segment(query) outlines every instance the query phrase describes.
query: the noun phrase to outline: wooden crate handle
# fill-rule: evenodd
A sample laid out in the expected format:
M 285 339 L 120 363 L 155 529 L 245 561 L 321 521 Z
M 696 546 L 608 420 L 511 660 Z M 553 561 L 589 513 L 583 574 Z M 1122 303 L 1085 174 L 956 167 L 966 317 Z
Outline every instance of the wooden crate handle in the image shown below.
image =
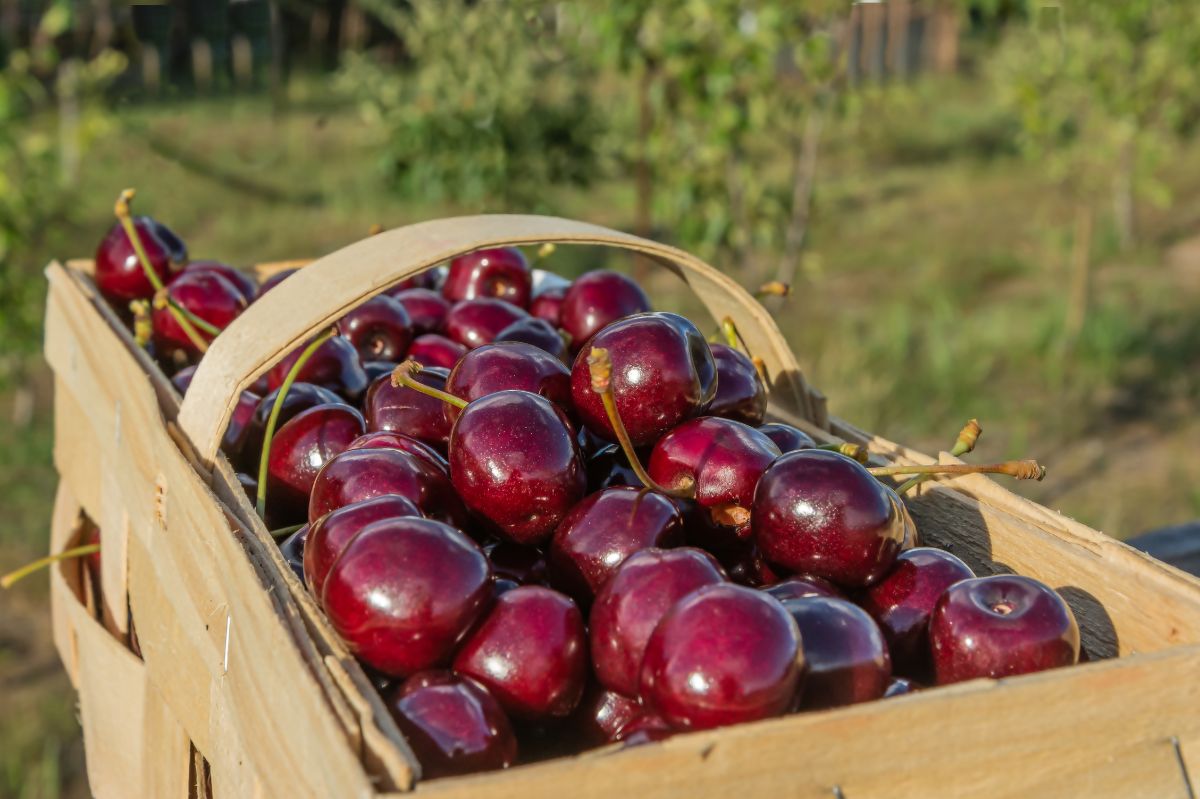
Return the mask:
M 609 246 L 642 254 L 682 277 L 716 319 L 731 316 L 750 349 L 765 362 L 771 382 L 773 406 L 814 421 L 814 397 L 777 325 L 763 307 L 734 280 L 693 256 L 677 248 L 596 225 L 555 217 L 528 215 L 482 215 L 433 220 L 391 230 L 364 239 L 317 260 L 263 296 L 216 338 L 198 367 L 179 413 L 179 424 L 205 463 L 211 466 L 240 391 L 302 343 L 366 299 L 396 283 L 460 255 L 482 248 L 550 243 Z

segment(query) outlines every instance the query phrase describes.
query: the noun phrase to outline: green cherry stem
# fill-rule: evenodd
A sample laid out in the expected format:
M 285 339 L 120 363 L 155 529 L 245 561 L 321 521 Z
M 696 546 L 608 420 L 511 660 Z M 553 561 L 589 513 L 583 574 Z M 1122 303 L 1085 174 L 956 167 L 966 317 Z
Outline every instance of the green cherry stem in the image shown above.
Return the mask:
M 440 400 L 461 409 L 465 409 L 469 403 L 461 398 L 417 381 L 413 376 L 422 370 L 421 364 L 409 358 L 397 366 L 392 373 L 391 382 L 394 387 L 406 387 Z
M 769 387 L 770 383 L 764 361 L 753 354 L 731 317 L 727 316 L 721 320 L 720 331 L 722 336 L 729 347 L 736 350 L 741 349 L 752 362 L 764 387 Z
M 1008 475 L 1018 479 L 1031 479 L 1040 481 L 1045 477 L 1046 469 L 1034 460 L 1017 460 L 985 465 L 963 464 L 933 464 L 923 465 L 907 464 L 868 468 L 869 472 L 876 476 L 909 475 L 957 475 L 983 473 Z
M 815 449 L 837 452 L 843 455 L 851 458 L 862 464 L 866 464 L 869 458 L 869 454 L 866 448 L 860 445 L 846 442 L 820 445 Z
M 982 432 L 982 428 L 976 419 L 970 419 L 960 432 L 953 447 L 950 452 L 955 457 L 960 457 L 973 451 L 978 439 Z M 896 492 L 902 495 L 931 477 L 927 474 L 922 474 L 911 478 L 896 488 Z
M 290 536 L 305 526 L 305 523 L 301 523 L 269 531 L 273 539 L 278 540 Z
M 0 588 L 7 589 L 23 578 L 41 569 L 60 561 L 92 554 L 100 550 L 100 544 L 88 544 L 65 550 L 59 553 L 38 559 L 0 577 Z
M 279 388 L 268 419 L 264 434 L 263 445 L 259 466 L 256 501 L 256 511 L 261 518 L 265 518 L 267 481 L 271 445 L 286 396 L 305 364 L 321 345 L 337 334 L 336 327 L 332 327 L 311 342 L 302 352 L 288 372 Z

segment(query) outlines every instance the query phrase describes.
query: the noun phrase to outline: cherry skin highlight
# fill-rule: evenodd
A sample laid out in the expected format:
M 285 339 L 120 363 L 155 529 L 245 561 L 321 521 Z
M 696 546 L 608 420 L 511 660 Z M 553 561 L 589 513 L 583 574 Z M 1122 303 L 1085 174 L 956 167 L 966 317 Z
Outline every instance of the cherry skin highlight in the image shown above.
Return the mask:
M 783 454 L 805 449 L 810 449 L 816 447 L 816 442 L 808 434 L 796 427 L 785 423 L 768 423 L 758 426 L 759 431 L 775 442 Z
M 397 362 L 403 359 L 414 337 L 413 326 L 405 307 L 394 299 L 385 295 L 377 295 L 365 301 L 342 317 L 337 324 L 340 334 L 352 344 L 358 353 L 361 361 L 384 360 Z
M 376 521 L 405 516 L 420 517 L 424 515 L 414 503 L 400 495 L 384 495 L 349 504 L 330 512 L 304 528 L 308 533 L 303 549 L 303 572 L 308 586 L 318 601 L 322 595 L 326 577 L 330 568 L 341 554 L 346 545 L 367 526 Z

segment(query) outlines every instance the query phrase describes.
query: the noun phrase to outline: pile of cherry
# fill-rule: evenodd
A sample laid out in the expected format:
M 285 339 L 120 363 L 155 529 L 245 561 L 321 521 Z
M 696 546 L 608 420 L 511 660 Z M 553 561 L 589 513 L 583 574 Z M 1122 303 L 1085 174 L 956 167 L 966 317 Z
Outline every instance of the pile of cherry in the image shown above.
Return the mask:
M 553 739 L 574 748 L 662 739 L 676 733 L 855 703 L 973 678 L 1008 676 L 1077 663 L 1080 637 L 1073 614 L 1056 591 L 1026 576 L 978 577 L 950 552 L 918 545 L 917 531 L 900 495 L 854 458 L 821 447 L 795 426 L 765 422 L 767 388 L 754 360 L 739 347 L 709 342 L 690 320 L 653 310 L 643 289 L 622 274 L 596 270 L 570 282 L 531 268 L 516 248 L 473 252 L 364 302 L 323 336 L 292 353 L 240 397 L 223 446 L 289 562 L 346 644 L 370 673 L 428 777 L 507 767 Z M 96 284 L 184 392 L 208 340 L 291 272 L 280 272 L 261 285 L 227 264 L 188 260 L 181 240 L 152 218 L 124 218 L 101 243 L 96 258 Z M 140 258 L 128 232 L 131 221 L 144 251 Z

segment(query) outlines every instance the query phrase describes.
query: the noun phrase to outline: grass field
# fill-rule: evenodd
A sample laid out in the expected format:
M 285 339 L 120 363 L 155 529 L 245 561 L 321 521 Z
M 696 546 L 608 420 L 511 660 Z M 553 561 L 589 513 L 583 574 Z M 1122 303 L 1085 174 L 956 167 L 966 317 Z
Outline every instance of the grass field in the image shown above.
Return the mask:
M 953 86 L 913 102 L 936 103 L 920 113 L 881 109 L 868 127 L 833 132 L 819 170 L 815 220 L 798 285 L 779 321 L 811 379 L 827 393 L 832 411 L 897 440 L 930 449 L 947 448 L 964 419 L 978 415 L 985 429 L 978 458 L 1037 457 L 1051 468 L 1047 482 L 1018 489 L 1119 537 L 1200 515 L 1200 462 L 1189 443 L 1200 439 L 1194 411 L 1200 391 L 1200 256 L 1188 241 L 1200 228 L 1200 147 L 1177 155 L 1167 176 L 1174 200 L 1166 209 L 1142 209 L 1138 247 L 1118 254 L 1098 199 L 1094 303 L 1070 358 L 1061 349 L 1073 205 L 1046 183 L 1040 167 L 1005 152 L 1006 122 L 975 111 L 966 90 Z M 287 112 L 274 116 L 264 98 L 226 99 L 124 109 L 121 134 L 102 139 L 88 155 L 68 215 L 50 226 L 38 246 L 2 268 L 25 270 L 34 281 L 48 258 L 89 255 L 110 221 L 113 198 L 125 186 L 138 187 L 138 208 L 167 222 L 187 240 L 193 257 L 213 257 L 240 264 L 321 254 L 361 237 L 372 223 L 393 226 L 456 211 L 390 195 L 379 175 L 373 131 L 346 108 L 313 103 L 301 93 Z M 0 797 L 86 796 L 75 708 L 49 639 L 45 580 L 34 578 L 0 599 Z M 43 553 L 52 491 L 50 391 L 44 368 L 32 363 L 25 385 L 0 397 L 0 502 L 7 515 L 0 531 L 0 572 Z M 586 190 L 550 192 L 548 203 L 562 214 L 629 228 L 634 204 L 626 185 L 615 183 Z M 681 303 L 668 278 L 654 280 L 651 291 L 666 306 Z M 568 271 L 599 262 L 562 251 L 552 257 Z M 767 271 L 774 257 L 761 252 L 755 266 Z

